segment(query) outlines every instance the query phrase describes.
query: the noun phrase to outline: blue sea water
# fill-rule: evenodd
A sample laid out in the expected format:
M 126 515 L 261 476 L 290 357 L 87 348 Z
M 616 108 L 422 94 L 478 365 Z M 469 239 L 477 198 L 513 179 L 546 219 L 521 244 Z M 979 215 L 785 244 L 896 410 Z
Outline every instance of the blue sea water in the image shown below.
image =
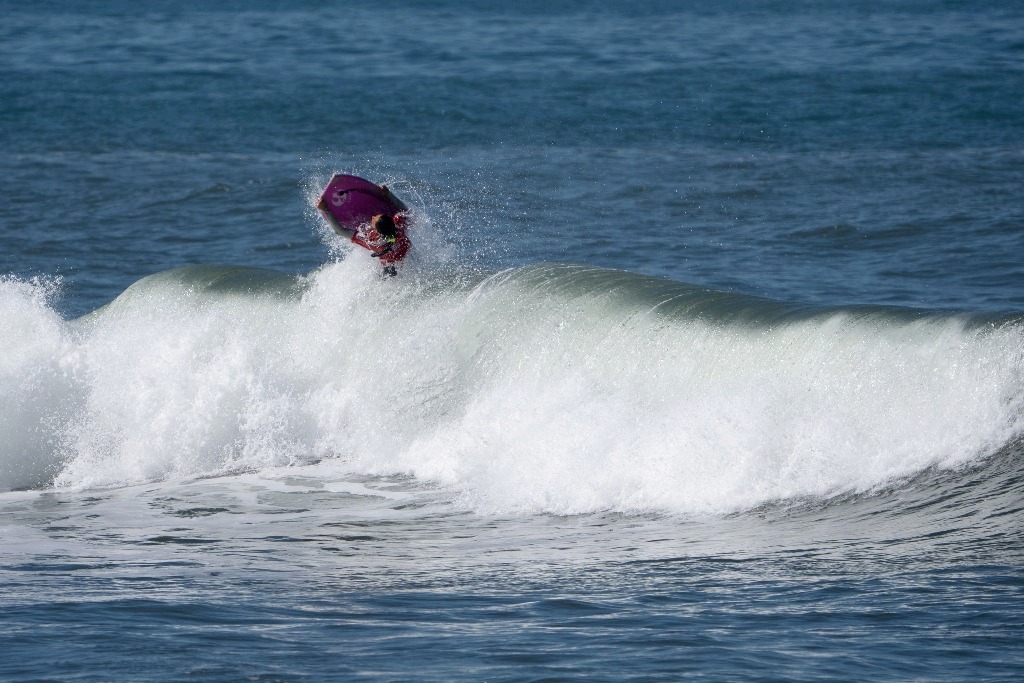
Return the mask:
M 1024 658 L 1024 4 L 975 1 L 468 2 L 287 3 L 253 2 L 0 2 L 0 564 L 0 679 L 12 681 L 627 680 L 1021 680 Z M 310 204 L 334 171 L 385 182 L 414 209 L 413 254 L 399 278 L 380 280 L 374 260 L 331 235 Z

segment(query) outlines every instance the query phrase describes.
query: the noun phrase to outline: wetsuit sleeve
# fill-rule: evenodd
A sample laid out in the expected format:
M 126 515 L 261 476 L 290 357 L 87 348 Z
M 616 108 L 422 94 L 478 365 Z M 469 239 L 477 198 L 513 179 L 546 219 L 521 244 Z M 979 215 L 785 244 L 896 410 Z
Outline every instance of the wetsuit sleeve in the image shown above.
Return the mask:
M 364 238 L 362 234 L 358 232 L 352 231 L 351 241 L 354 243 L 367 249 L 371 251 L 375 251 L 375 247 L 370 245 Z

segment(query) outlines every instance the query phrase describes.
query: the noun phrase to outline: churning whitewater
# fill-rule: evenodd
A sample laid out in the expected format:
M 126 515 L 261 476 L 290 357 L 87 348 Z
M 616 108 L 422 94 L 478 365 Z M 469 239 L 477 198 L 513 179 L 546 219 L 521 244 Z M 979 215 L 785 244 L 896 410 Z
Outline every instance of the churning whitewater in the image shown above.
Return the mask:
M 0 488 L 89 489 L 319 463 L 340 474 L 409 475 L 475 511 L 576 513 L 603 511 L 713 514 L 744 510 L 768 503 L 877 491 L 933 469 L 961 468 L 990 457 L 1020 438 L 1024 427 L 1024 331 L 1019 320 L 882 308 L 809 308 L 703 289 L 671 281 L 579 265 L 545 264 L 490 273 L 433 274 L 416 271 L 382 283 L 366 259 L 349 258 L 299 278 L 264 269 L 202 266 L 180 268 L 141 279 L 107 306 L 69 322 L 54 311 L 55 284 L 6 278 L 0 285 L 3 403 L 0 407 L 0 438 L 4 443 Z

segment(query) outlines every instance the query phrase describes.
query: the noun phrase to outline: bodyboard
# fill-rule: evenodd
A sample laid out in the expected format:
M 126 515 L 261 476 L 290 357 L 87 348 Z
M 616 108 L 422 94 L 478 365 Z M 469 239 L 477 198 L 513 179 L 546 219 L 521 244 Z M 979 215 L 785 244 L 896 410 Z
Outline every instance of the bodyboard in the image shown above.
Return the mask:
M 357 232 L 360 228 L 369 224 L 373 216 L 380 214 L 394 215 L 406 210 L 405 205 L 388 191 L 373 183 L 357 176 L 337 174 L 333 176 L 321 196 L 317 207 L 329 221 L 336 232 Z

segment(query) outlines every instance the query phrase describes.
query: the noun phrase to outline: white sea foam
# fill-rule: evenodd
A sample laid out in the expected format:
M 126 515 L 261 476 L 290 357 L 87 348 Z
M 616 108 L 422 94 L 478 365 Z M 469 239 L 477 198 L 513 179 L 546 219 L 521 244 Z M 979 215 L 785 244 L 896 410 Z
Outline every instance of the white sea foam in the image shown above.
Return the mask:
M 0 279 L 0 413 L 0 490 L 43 485 L 51 480 L 59 463 L 59 453 L 55 441 L 66 427 L 69 414 L 69 398 L 73 399 L 78 387 L 74 372 L 75 348 L 68 336 L 65 323 L 49 304 L 57 292 L 57 283 L 39 280 L 25 281 L 5 277 Z
M 442 484 L 461 503 L 479 511 L 573 513 L 607 509 L 715 513 L 746 509 L 769 501 L 870 490 L 933 467 L 955 467 L 990 454 L 1022 432 L 1022 332 L 1017 328 L 969 330 L 957 316 L 909 318 L 839 312 L 769 325 L 732 321 L 723 316 L 669 314 L 634 297 L 646 280 L 602 289 L 510 270 L 472 285 L 441 284 L 422 274 L 381 281 L 366 259 L 348 259 L 326 266 L 309 277 L 302 295 L 204 289 L 196 272 L 178 271 L 141 281 L 100 313 L 67 323 L 49 307 L 45 286 L 6 279 L 0 286 L 3 334 L 0 488 L 50 485 L 83 488 L 322 463 L 338 474 L 407 474 Z

